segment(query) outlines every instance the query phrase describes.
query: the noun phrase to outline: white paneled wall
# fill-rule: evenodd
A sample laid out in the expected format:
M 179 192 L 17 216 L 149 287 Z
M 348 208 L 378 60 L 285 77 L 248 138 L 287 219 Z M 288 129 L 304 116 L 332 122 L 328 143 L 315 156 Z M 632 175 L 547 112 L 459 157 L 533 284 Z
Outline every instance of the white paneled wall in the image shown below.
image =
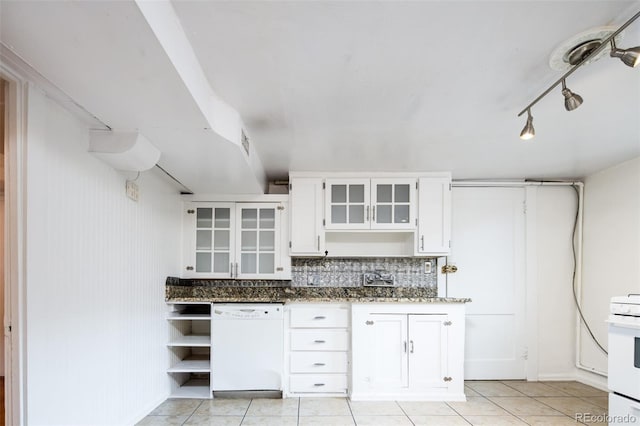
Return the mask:
M 582 304 L 584 313 L 590 323 L 592 331 L 606 349 L 608 340 L 608 329 L 605 320 L 608 315 L 610 298 L 614 296 L 623 296 L 629 293 L 640 293 L 640 157 L 609 168 L 589 176 L 585 181 L 584 242 L 584 254 Z M 580 360 L 585 367 L 607 372 L 607 358 L 588 336 L 586 329 L 582 326 L 581 333 Z
M 181 204 L 176 190 L 169 187 L 154 172 L 145 172 L 139 177 L 140 199 L 137 203 L 125 197 L 125 176 L 87 153 L 88 129 L 73 116 L 34 87 L 29 88 L 27 140 L 27 276 L 26 288 L 27 330 L 27 422 L 31 424 L 98 425 L 128 424 L 138 420 L 166 397 L 168 393 L 165 310 L 164 299 L 164 279 L 179 272 Z

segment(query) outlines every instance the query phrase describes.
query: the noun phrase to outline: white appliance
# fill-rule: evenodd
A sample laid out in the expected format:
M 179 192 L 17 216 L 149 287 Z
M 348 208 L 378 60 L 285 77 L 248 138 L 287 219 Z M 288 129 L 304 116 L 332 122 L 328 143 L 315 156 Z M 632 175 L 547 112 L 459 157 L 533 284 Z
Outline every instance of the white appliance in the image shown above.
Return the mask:
M 280 391 L 282 387 L 283 359 L 283 304 L 246 304 L 240 303 L 214 304 L 212 308 L 212 373 L 211 382 L 213 391 Z
M 609 407 L 609 425 L 619 425 L 640 424 L 640 294 L 631 294 L 627 296 L 615 297 L 611 299 L 609 320 L 608 367 Z

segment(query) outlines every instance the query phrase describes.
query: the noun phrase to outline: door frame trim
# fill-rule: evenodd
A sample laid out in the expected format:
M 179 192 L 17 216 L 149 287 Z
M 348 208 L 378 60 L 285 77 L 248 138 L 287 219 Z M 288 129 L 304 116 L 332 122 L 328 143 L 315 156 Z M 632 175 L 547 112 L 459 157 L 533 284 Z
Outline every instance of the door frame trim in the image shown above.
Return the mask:
M 25 216 L 26 210 L 26 133 L 28 100 L 27 102 L 28 82 L 19 72 L 10 67 L 11 62 L 3 46 L 0 64 L 0 77 L 7 82 L 6 92 L 5 153 L 5 260 L 5 307 L 4 332 L 7 337 L 5 351 L 5 416 L 6 424 L 21 425 L 27 423 L 26 408 L 26 296 L 25 292 L 26 228 Z

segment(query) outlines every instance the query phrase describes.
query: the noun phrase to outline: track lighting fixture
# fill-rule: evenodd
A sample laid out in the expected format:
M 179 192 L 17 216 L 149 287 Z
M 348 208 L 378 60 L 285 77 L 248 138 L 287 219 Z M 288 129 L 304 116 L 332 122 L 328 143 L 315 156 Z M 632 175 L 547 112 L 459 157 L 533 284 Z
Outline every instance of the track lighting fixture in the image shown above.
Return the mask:
M 635 67 L 640 64 L 640 45 L 629 49 L 620 49 L 616 47 L 614 38 L 611 41 L 611 47 L 610 56 L 620 58 L 623 63 L 630 67 Z
M 534 137 L 535 133 L 532 122 L 531 108 L 539 101 L 559 85 L 562 84 L 562 94 L 564 97 L 565 110 L 571 111 L 577 108 L 584 102 L 580 95 L 574 93 L 566 87 L 566 78 L 591 59 L 607 46 L 611 46 L 610 56 L 620 58 L 623 63 L 631 68 L 640 65 L 640 46 L 627 49 L 620 49 L 615 46 L 615 37 L 640 16 L 640 12 L 638 12 L 615 31 L 605 38 L 594 48 L 595 44 L 588 50 L 584 50 L 584 57 L 578 58 L 576 63 L 569 70 L 547 89 L 523 109 L 518 115 L 518 117 L 527 112 L 527 122 L 520 135 L 520 139 L 528 140 Z
M 520 138 L 524 140 L 528 140 L 533 138 L 535 135 L 535 130 L 532 123 L 533 119 L 533 118 L 529 109 L 528 111 L 527 109 L 528 115 L 527 121 L 523 129 L 520 134 Z
M 583 102 L 583 98 L 579 95 L 574 93 L 566 87 L 565 80 L 562 80 L 562 94 L 565 98 L 564 104 L 567 111 L 571 111 L 579 107 Z

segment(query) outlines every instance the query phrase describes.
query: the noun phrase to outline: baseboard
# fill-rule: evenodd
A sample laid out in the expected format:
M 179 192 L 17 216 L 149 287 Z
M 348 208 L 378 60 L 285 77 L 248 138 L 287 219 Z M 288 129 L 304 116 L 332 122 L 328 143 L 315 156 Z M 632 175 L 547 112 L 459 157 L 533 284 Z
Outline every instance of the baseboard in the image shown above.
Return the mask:
M 602 390 L 608 392 L 608 378 L 599 374 L 593 373 L 583 370 L 578 370 L 576 374 L 576 380 L 580 382 Z
M 538 376 L 538 381 L 577 381 L 604 391 L 608 391 L 607 382 L 607 377 L 594 373 L 582 370 L 576 369 L 573 374 L 542 374 Z
M 574 372 L 572 375 L 571 373 L 556 373 L 552 374 L 539 374 L 538 377 L 537 381 L 572 381 L 576 380 L 576 376 Z

